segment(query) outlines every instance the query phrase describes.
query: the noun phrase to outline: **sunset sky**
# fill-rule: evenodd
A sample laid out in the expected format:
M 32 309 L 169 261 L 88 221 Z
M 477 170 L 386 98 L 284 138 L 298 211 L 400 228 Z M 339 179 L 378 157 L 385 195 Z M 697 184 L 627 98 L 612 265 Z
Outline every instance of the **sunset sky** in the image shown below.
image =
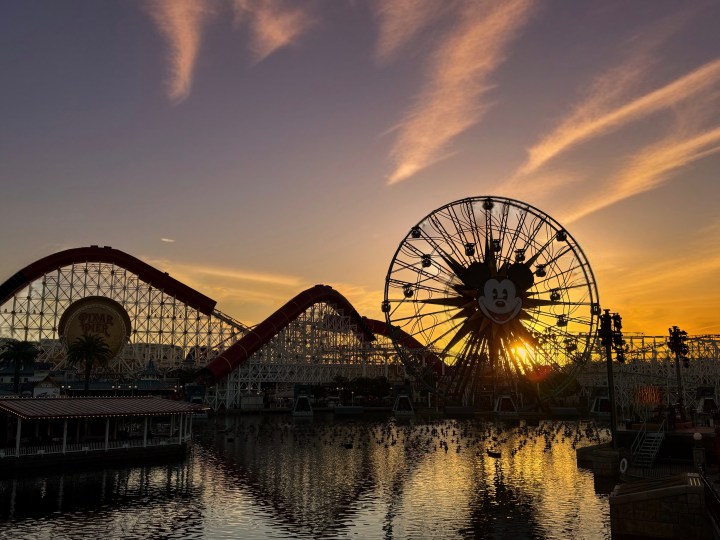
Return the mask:
M 64 1 L 0 0 L 0 180 L 2 187 L 0 282 L 39 258 L 70 247 L 106 244 L 136 256 L 216 299 L 220 310 L 246 323 L 259 323 L 295 294 L 319 282 L 334 286 L 368 317 L 379 318 L 385 276 L 397 246 L 412 226 L 437 207 L 464 197 L 494 195 L 526 201 L 561 222 L 582 247 L 595 273 L 602 307 L 622 313 L 626 330 L 664 335 L 671 324 L 695 334 L 720 332 L 720 4 L 715 0 L 685 2 L 658 0 L 551 1 L 355 0 L 70 0 Z

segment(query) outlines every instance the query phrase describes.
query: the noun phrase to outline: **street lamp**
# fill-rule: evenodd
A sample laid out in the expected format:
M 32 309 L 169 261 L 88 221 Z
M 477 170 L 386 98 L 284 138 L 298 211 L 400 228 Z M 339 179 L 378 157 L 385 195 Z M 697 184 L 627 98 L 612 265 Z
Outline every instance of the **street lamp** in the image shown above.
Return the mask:
M 684 403 L 684 391 L 682 381 L 680 366 L 681 359 L 685 368 L 689 367 L 689 347 L 687 343 L 687 331 L 681 330 L 678 326 L 674 326 L 669 329 L 669 339 L 667 343 L 668 347 L 675 356 L 675 361 L 677 382 L 677 386 L 679 395 L 678 400 L 678 406 L 680 410 L 681 421 L 686 421 L 686 413 Z
M 610 310 L 605 309 L 603 314 L 600 318 L 600 327 L 599 332 L 602 344 L 605 348 L 608 376 L 608 382 L 610 410 L 611 434 L 613 449 L 618 450 L 617 435 L 617 426 L 614 385 L 612 361 L 612 354 L 614 349 L 617 360 L 623 364 L 625 361 L 625 342 L 622 335 L 622 317 L 617 313 L 611 315 Z

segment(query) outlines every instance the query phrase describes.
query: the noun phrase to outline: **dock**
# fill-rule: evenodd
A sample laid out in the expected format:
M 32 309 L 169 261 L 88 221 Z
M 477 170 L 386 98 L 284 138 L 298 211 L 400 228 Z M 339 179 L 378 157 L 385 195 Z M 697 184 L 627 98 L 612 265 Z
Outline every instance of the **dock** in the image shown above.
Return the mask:
M 46 466 L 59 467 L 64 465 L 88 463 L 94 461 L 120 461 L 129 458 L 185 455 L 187 445 L 192 437 L 192 415 L 204 406 L 154 397 L 90 397 L 86 398 L 13 398 L 0 400 L 0 418 L 4 420 L 5 430 L 0 429 L 0 474 Z

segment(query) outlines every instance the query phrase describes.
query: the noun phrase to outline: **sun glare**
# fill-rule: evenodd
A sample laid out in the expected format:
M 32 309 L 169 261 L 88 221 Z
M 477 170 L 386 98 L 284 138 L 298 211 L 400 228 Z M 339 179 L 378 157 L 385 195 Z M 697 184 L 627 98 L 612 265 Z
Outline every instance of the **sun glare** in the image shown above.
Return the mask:
M 529 353 L 527 349 L 524 345 L 516 345 L 513 349 L 515 356 L 519 358 L 520 360 L 524 361 L 528 358 Z

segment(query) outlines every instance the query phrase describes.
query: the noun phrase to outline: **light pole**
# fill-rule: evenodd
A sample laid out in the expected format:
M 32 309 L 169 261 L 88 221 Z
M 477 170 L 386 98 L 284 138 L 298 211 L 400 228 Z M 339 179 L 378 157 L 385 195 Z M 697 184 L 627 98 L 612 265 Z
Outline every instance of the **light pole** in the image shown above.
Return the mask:
M 600 332 L 601 342 L 605 349 L 607 365 L 610 412 L 611 434 L 613 449 L 618 450 L 617 433 L 617 425 L 614 384 L 612 360 L 612 354 L 614 349 L 618 361 L 624 363 L 625 359 L 624 352 L 624 342 L 621 330 L 622 328 L 622 317 L 617 313 L 611 315 L 610 310 L 606 309 L 600 319 Z
M 675 356 L 675 361 L 677 381 L 677 386 L 679 395 L 678 400 L 678 406 L 680 410 L 681 421 L 686 421 L 686 413 L 684 403 L 684 391 L 682 381 L 680 366 L 680 360 L 683 361 L 684 367 L 688 368 L 689 362 L 688 354 L 689 352 L 689 347 L 687 344 L 687 331 L 681 330 L 678 326 L 669 327 L 669 335 L 668 346 Z

